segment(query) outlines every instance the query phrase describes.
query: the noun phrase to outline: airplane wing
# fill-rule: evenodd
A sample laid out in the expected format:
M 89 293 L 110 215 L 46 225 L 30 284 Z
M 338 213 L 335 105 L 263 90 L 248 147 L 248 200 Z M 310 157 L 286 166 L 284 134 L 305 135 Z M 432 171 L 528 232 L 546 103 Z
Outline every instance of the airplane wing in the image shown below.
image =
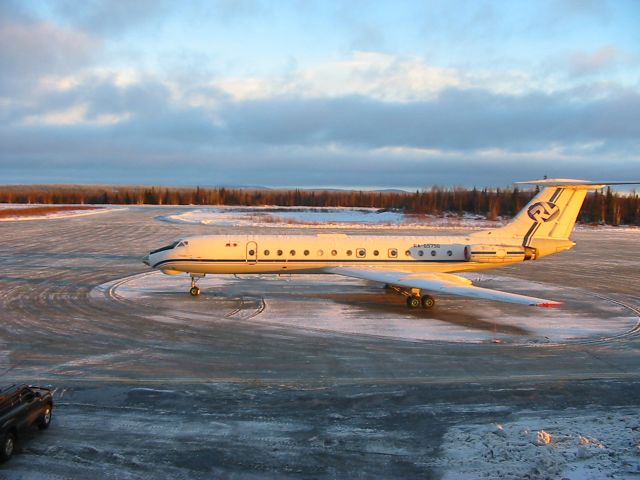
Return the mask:
M 417 273 L 392 270 L 366 268 L 334 267 L 325 270 L 329 273 L 373 281 L 409 288 L 417 288 L 426 290 L 430 292 L 454 295 L 542 307 L 561 306 L 560 302 L 484 288 L 474 286 L 470 280 L 459 276 L 443 273 Z

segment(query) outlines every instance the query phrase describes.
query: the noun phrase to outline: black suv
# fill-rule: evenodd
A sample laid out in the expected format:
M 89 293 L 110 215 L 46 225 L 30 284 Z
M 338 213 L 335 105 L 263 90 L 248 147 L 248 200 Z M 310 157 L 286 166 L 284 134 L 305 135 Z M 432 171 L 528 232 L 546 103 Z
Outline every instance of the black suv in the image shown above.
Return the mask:
M 51 421 L 53 405 L 52 394 L 50 389 L 25 385 L 12 385 L 0 389 L 0 461 L 6 461 L 13 455 L 19 434 L 36 424 L 39 429 L 47 429 Z

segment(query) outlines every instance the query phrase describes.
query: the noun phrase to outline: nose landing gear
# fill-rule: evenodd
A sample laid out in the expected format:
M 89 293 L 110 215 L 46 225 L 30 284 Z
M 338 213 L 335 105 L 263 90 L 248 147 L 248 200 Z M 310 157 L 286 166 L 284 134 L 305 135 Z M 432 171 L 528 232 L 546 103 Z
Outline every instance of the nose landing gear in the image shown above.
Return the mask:
M 201 278 L 205 276 L 204 274 L 191 274 L 191 287 L 189 291 L 190 295 L 195 297 L 199 295 L 200 295 L 201 291 L 199 287 L 197 285 L 197 281 Z

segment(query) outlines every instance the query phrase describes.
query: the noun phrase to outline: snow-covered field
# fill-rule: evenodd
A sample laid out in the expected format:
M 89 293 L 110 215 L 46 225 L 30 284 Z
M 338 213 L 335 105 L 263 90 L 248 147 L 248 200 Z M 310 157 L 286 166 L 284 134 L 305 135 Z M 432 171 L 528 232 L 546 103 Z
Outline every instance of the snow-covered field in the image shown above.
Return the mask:
M 440 216 L 430 215 L 408 215 L 398 211 L 383 210 L 371 208 L 331 207 L 226 207 L 222 206 L 201 208 L 175 214 L 159 216 L 158 220 L 178 224 L 207 225 L 218 227 L 240 226 L 245 227 L 311 228 L 320 229 L 418 229 L 473 230 L 499 227 L 507 223 L 509 219 L 488 220 L 483 216 L 466 213 L 462 215 L 447 213 Z M 619 227 L 579 225 L 575 228 L 582 230 L 607 230 L 630 233 L 640 234 L 640 227 Z
M 201 208 L 177 214 L 156 217 L 160 220 L 172 223 L 224 226 L 263 227 L 272 226 L 298 228 L 302 227 L 325 228 L 373 229 L 378 228 L 447 228 L 462 228 L 466 229 L 489 228 L 502 225 L 503 221 L 490 221 L 481 216 L 466 214 L 462 216 L 451 214 L 442 216 L 420 215 L 406 215 L 400 212 L 370 208 L 326 207 L 321 208 L 301 207 L 215 207 L 213 208 Z

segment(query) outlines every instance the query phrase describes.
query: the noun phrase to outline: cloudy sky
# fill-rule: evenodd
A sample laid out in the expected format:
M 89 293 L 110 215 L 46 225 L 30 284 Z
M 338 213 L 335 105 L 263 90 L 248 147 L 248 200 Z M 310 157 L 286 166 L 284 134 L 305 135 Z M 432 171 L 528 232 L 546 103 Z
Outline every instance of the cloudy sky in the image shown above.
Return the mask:
M 191 1 L 107 0 L 0 0 L 0 183 L 127 183 L 186 185 L 232 185 L 415 188 L 433 185 L 504 186 L 513 181 L 546 175 L 602 180 L 640 178 L 640 2 L 633 0 L 446 1 L 214 0 Z

